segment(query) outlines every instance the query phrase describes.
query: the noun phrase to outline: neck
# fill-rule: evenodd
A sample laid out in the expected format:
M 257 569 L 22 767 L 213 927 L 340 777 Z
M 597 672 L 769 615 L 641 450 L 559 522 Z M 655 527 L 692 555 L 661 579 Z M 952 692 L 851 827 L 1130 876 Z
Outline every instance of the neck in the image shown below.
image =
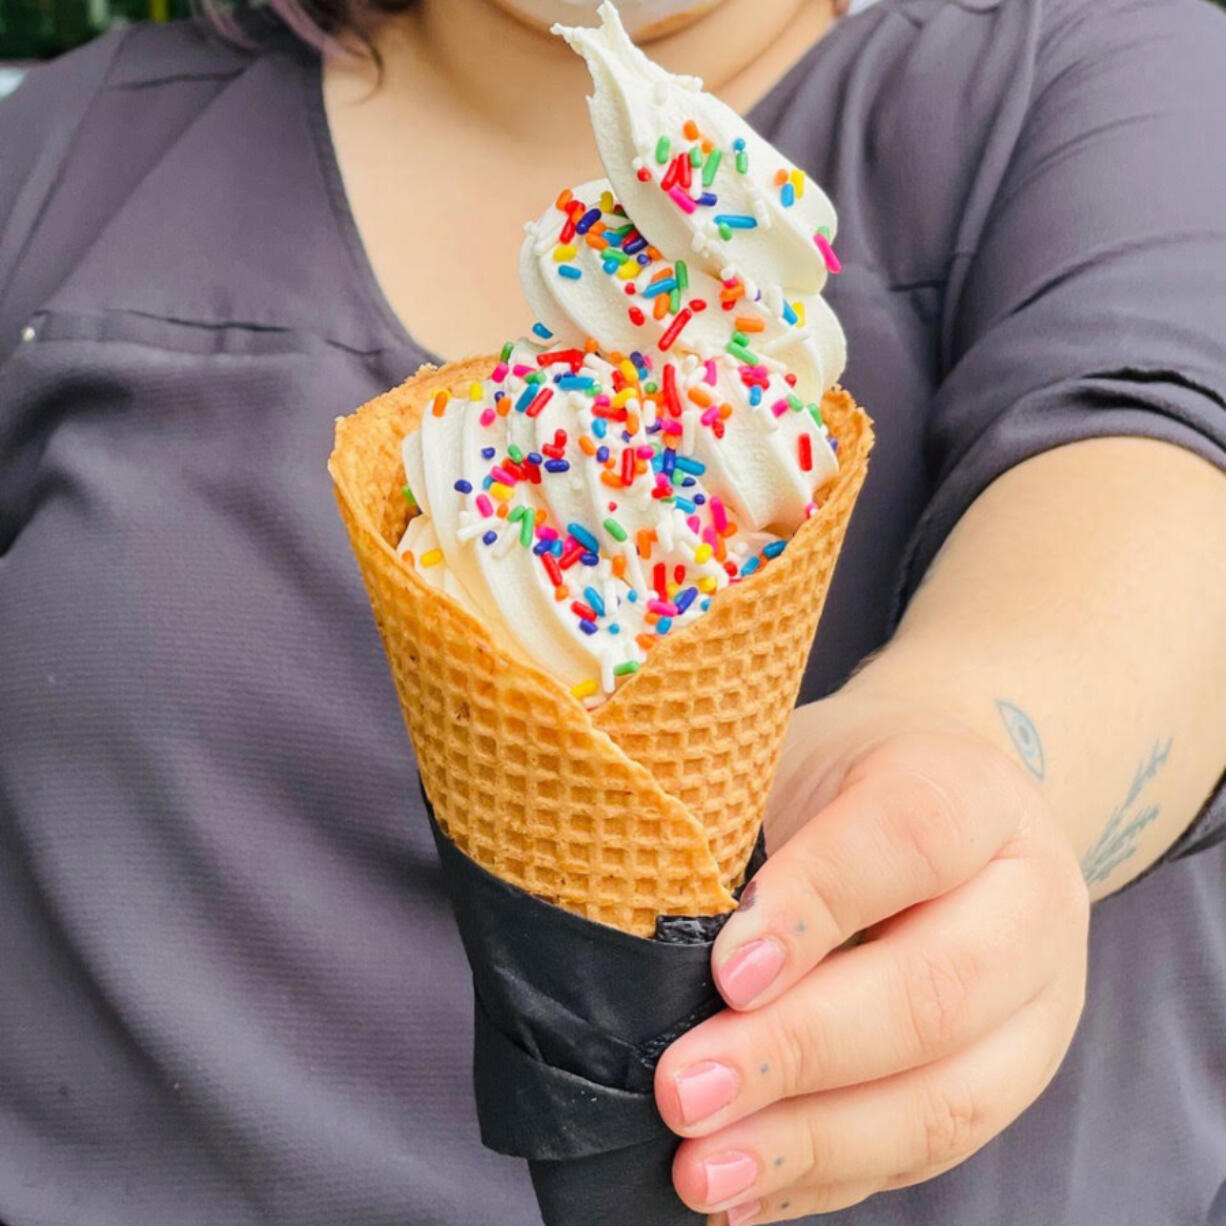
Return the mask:
M 374 39 L 385 65 L 382 90 L 420 94 L 424 75 L 435 89 L 447 90 L 481 129 L 518 141 L 532 142 L 546 131 L 555 150 L 560 139 L 582 146 L 589 142 L 583 99 L 591 84 L 585 65 L 560 39 L 520 21 L 491 0 L 423 0 L 413 11 L 385 21 Z M 666 69 L 702 76 L 708 89 L 745 111 L 824 30 L 833 17 L 837 0 L 776 0 L 767 6 L 760 0 L 725 0 L 709 13 L 651 41 L 649 54 Z M 755 93 L 754 80 L 762 75 L 762 88 Z

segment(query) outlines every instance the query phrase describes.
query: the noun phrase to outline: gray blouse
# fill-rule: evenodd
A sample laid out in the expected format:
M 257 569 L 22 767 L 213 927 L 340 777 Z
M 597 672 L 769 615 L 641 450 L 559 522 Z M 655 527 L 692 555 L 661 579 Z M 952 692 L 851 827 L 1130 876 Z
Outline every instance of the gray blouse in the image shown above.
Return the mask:
M 470 982 L 445 901 L 386 664 L 323 469 L 335 417 L 409 374 L 426 357 L 381 297 L 349 213 L 322 109 L 319 59 L 268 18 L 251 18 L 252 48 L 228 46 L 197 23 L 129 27 L 33 73 L 0 108 L 0 1220 L 11 1226 L 527 1226 L 537 1218 L 523 1167 L 479 1148 L 469 1090 Z M 1226 18 L 1202 0 L 884 0 L 843 20 L 752 113 L 753 123 L 828 189 L 839 209 L 842 272 L 828 292 L 851 340 L 847 383 L 877 418 L 879 443 L 807 676 L 806 699 L 827 692 L 888 635 L 902 603 L 962 511 L 1002 471 L 1069 440 L 1124 433 L 1169 440 L 1226 467 Z M 859 1226 L 1180 1226 L 1226 1218 L 1226 808 L 1220 794 L 1160 868 L 1094 910 L 1089 1008 L 1072 1051 L 1052 1087 L 1019 1122 L 957 1171 L 827 1220 Z

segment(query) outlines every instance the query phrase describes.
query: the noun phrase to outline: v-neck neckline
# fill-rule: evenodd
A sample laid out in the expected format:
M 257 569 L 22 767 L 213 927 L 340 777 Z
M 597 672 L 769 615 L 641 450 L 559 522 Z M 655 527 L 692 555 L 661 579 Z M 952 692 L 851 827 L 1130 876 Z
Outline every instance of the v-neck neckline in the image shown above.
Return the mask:
M 346 251 L 357 281 L 373 312 L 388 334 L 390 347 L 407 347 L 424 361 L 441 367 L 450 359 L 437 353 L 417 339 L 391 304 L 378 277 L 357 223 L 345 184 L 326 109 L 323 84 L 324 60 L 322 54 L 315 54 L 307 74 L 307 112 L 318 161 L 342 244 Z M 778 94 L 786 90 L 797 76 L 806 72 L 815 56 L 850 18 L 850 14 L 836 20 L 742 116 L 749 125 L 759 132 L 758 116 L 768 110 Z

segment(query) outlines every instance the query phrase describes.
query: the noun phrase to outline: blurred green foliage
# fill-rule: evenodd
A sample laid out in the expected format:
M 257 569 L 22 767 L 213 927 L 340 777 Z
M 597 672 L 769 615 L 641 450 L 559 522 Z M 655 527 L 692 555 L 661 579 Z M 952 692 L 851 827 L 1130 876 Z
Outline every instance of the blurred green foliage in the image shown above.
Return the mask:
M 0 0 L 0 60 L 33 60 L 49 58 L 84 42 L 114 25 L 143 19 L 166 20 L 190 14 L 192 0 Z

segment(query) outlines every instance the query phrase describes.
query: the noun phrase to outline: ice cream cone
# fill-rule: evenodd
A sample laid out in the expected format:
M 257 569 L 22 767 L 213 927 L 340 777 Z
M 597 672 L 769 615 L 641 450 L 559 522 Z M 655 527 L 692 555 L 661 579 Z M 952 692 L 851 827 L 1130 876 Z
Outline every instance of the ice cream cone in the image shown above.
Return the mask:
M 400 445 L 435 393 L 483 379 L 497 359 L 480 358 L 422 371 L 338 422 L 329 471 L 380 629 L 424 783 L 442 828 L 461 850 L 498 877 L 580 915 L 638 935 L 651 935 L 658 915 L 713 915 L 730 909 L 759 827 L 774 768 L 852 506 L 865 475 L 872 433 L 868 417 L 837 387 L 823 398 L 822 412 L 839 446 L 840 474 L 781 555 L 757 574 L 718 594 L 707 614 L 654 646 L 646 664 L 605 703 L 590 713 L 561 683 L 501 645 L 477 619 L 422 579 L 394 550 L 411 512 L 403 496 Z

